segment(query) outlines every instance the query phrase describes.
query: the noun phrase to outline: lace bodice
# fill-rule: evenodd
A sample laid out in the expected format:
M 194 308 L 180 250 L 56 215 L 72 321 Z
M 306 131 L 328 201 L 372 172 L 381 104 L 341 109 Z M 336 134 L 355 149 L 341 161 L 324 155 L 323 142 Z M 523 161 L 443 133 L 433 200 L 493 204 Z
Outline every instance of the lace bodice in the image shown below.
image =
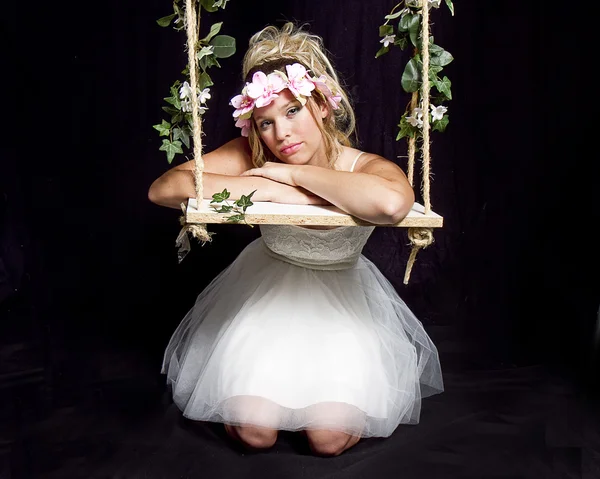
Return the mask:
M 293 264 L 314 269 L 344 269 L 353 266 L 359 258 L 363 248 L 374 229 L 372 226 L 363 226 L 341 227 L 324 230 L 315 230 L 292 225 L 261 225 L 260 228 L 263 241 L 267 251 L 270 255 Z

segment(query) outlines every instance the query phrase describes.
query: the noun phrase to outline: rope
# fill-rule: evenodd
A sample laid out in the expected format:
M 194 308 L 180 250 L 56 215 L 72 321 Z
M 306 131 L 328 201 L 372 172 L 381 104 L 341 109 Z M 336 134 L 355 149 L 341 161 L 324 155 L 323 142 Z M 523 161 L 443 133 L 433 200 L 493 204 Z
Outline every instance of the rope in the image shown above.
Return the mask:
M 199 106 L 197 94 L 198 89 L 197 70 L 197 60 L 196 47 L 198 40 L 198 32 L 200 24 L 200 17 L 201 7 L 199 7 L 197 17 L 195 9 L 195 0 L 186 0 L 186 25 L 188 60 L 188 67 L 190 78 L 190 86 L 192 93 L 190 100 L 192 108 L 194 156 L 195 161 L 194 172 L 194 180 L 197 206 L 199 207 L 203 198 L 203 183 L 202 179 L 204 167 L 202 155 L 202 128 L 201 119 L 199 113 Z M 189 244 L 186 233 L 191 233 L 193 237 L 202 242 L 203 245 L 207 242 L 211 240 L 211 235 L 207 232 L 205 224 L 185 224 L 185 210 L 182 204 L 184 215 L 181 222 L 183 226 L 176 241 L 178 248 L 179 262 L 183 259 L 189 250 Z
M 430 58 L 429 53 L 429 1 L 423 0 L 422 13 L 423 17 L 422 22 L 421 41 L 422 47 L 421 51 L 423 68 L 421 89 L 422 93 L 423 127 L 422 168 L 422 193 L 424 202 L 425 216 L 431 212 L 430 189 L 430 124 L 429 120 L 430 96 L 429 67 Z M 415 262 L 418 251 L 427 247 L 433 243 L 433 233 L 431 228 L 409 228 L 408 232 L 408 236 L 412 246 L 404 277 L 404 284 L 408 284 L 411 272 Z M 410 175 L 410 165 L 411 145 L 409 140 L 409 175 Z M 413 102 L 415 98 L 415 92 L 411 101 L 411 108 L 413 108 Z M 412 187 L 412 182 L 410 176 L 408 177 Z M 412 146 L 414 150 L 414 142 Z
M 416 148 L 416 136 L 409 138 L 408 147 L 408 170 L 407 175 L 410 186 L 414 188 L 414 168 Z M 418 92 L 416 91 L 412 93 L 410 105 L 410 110 L 411 114 L 417 106 L 418 98 Z

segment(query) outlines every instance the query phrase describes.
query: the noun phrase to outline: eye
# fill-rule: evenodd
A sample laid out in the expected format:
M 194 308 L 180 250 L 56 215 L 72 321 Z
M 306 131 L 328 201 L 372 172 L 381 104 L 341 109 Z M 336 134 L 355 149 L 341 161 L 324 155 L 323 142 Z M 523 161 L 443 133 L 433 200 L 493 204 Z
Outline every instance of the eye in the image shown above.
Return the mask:
M 300 109 L 299 107 L 295 106 L 293 107 L 291 107 L 287 112 L 288 116 L 292 116 L 296 114 Z
M 260 122 L 259 127 L 262 130 L 264 130 L 270 126 L 272 122 L 268 120 L 264 120 Z

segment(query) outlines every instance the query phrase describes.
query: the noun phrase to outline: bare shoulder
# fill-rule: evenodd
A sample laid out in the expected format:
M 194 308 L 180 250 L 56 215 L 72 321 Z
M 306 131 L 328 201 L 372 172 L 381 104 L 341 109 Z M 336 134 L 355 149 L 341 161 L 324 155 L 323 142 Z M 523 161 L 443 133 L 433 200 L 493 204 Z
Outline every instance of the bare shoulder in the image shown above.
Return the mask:
M 343 169 L 346 171 L 350 171 L 354 163 L 354 169 L 351 171 L 364 173 L 375 174 L 386 172 L 398 174 L 405 176 L 401 168 L 393 162 L 377 154 L 363 151 L 353 148 L 345 148 L 343 155 Z
M 216 149 L 203 155 L 204 167 L 204 172 L 225 175 L 238 175 L 249 169 L 253 168 L 251 157 L 251 152 L 247 138 L 239 137 L 228 142 Z M 174 167 L 174 169 L 193 170 L 195 166 L 195 159 Z

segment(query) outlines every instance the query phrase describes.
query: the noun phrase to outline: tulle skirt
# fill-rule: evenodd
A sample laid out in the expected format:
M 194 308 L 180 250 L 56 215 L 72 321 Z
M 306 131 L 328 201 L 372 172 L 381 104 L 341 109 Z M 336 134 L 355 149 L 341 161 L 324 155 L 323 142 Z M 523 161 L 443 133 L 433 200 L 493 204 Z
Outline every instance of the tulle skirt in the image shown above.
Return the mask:
M 437 350 L 421 324 L 375 265 L 362 255 L 354 266 L 340 270 L 320 270 L 303 267 L 273 258 L 260 238 L 246 247 L 233 263 L 217 276 L 198 297 L 195 304 L 175 331 L 166 349 L 162 371 L 171 387 L 174 401 L 186 417 L 193 420 L 219 422 L 234 425 L 250 425 L 282 430 L 327 429 L 365 437 L 388 437 L 400 423 L 418 423 L 422 398 L 443 391 L 443 383 Z

